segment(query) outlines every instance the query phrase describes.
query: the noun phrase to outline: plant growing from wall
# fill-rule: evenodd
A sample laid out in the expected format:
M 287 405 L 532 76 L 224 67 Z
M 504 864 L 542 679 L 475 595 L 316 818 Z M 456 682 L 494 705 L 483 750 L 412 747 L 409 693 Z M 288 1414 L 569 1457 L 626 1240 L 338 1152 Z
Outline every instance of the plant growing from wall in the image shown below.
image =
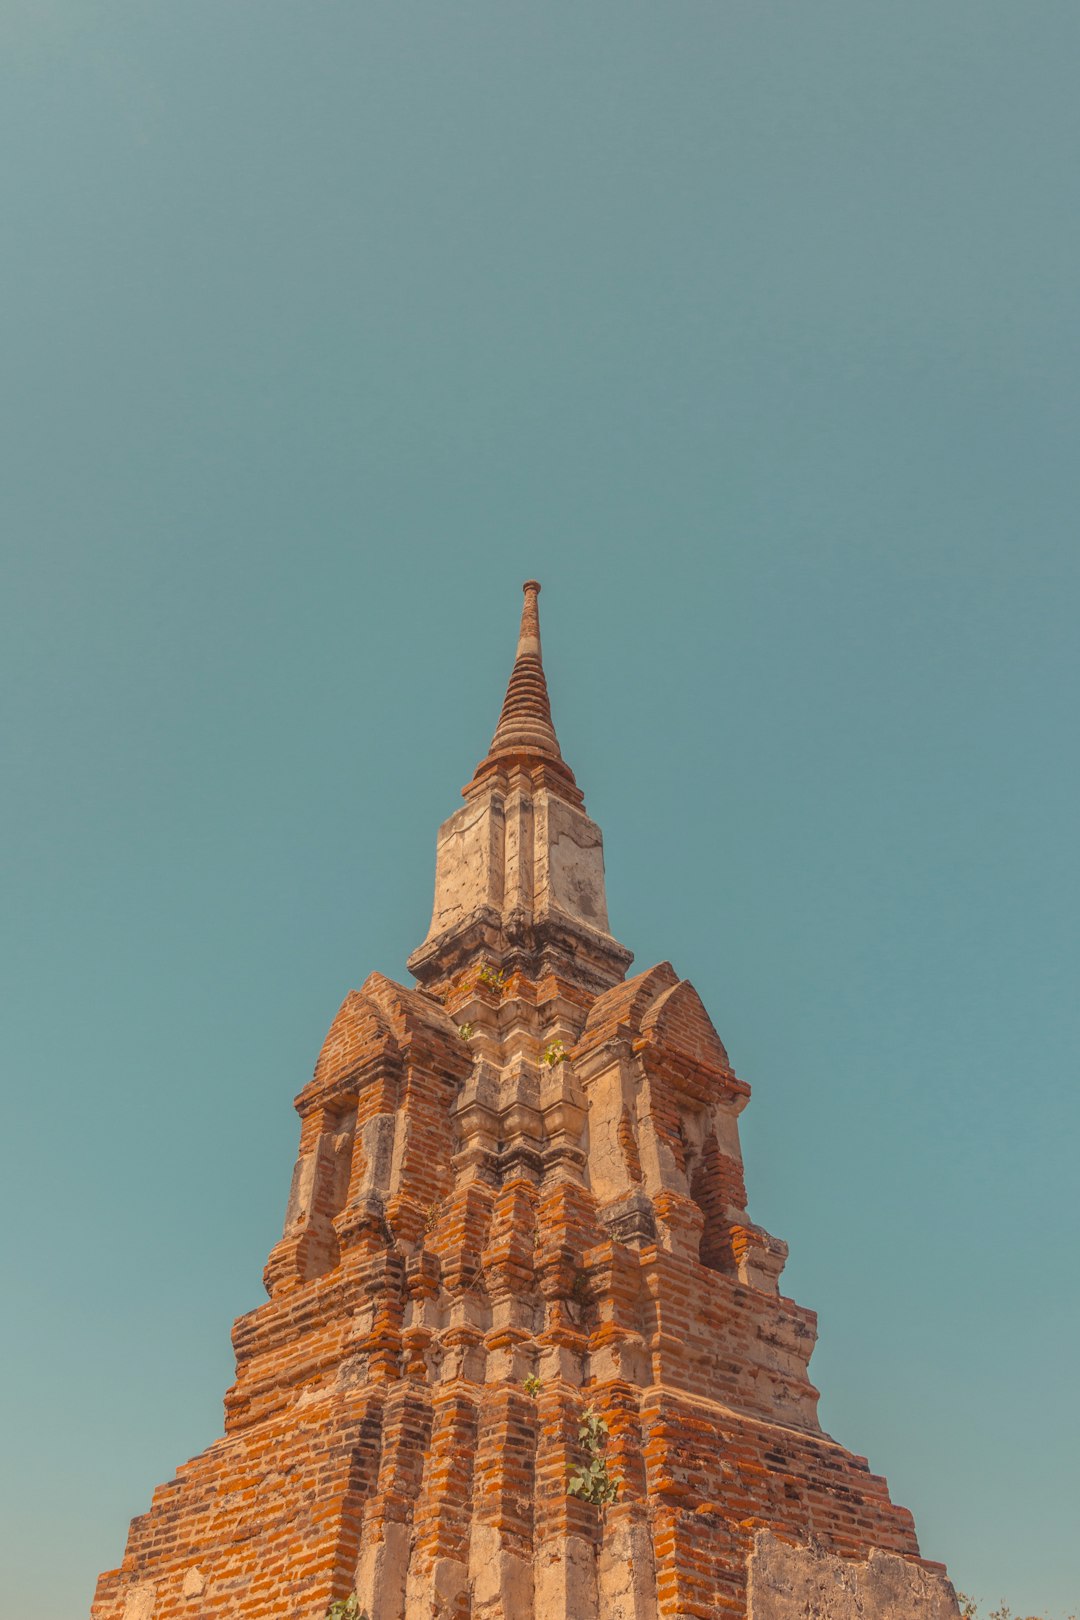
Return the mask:
M 523 1381 L 523 1387 L 526 1394 L 534 1398 L 537 1397 L 542 1387 L 542 1381 L 536 1374 L 529 1374 Z
M 568 1493 L 590 1502 L 602 1510 L 616 1500 L 621 1481 L 611 1476 L 603 1453 L 608 1429 L 606 1422 L 591 1405 L 583 1411 L 579 1431 L 579 1440 L 588 1457 L 588 1461 L 572 1471 L 568 1485 Z
M 976 1602 L 958 1590 L 956 1594 L 960 1609 L 962 1620 L 979 1620 L 979 1611 Z M 1014 1616 L 1010 1608 L 1003 1601 L 998 1608 L 990 1611 L 988 1620 L 1021 1620 L 1021 1616 Z M 1025 1620 L 1045 1620 L 1045 1617 L 1029 1616 Z M 1077 1620 L 1076 1614 L 1067 1616 L 1067 1620 Z
M 566 1050 L 563 1042 L 557 1039 L 546 1047 L 542 1055 L 542 1062 L 551 1069 L 566 1060 Z
M 588 1273 L 582 1269 L 578 1269 L 575 1273 L 569 1296 L 580 1306 L 584 1307 L 590 1303 L 590 1294 Z
M 493 965 L 485 961 L 481 966 L 478 973 L 478 982 L 486 985 L 501 992 L 507 981 L 507 974 Z
M 360 1610 L 358 1599 L 354 1593 L 347 1598 L 338 1600 L 331 1604 L 326 1613 L 325 1620 L 368 1620 L 367 1612 Z
M 465 1022 L 459 1028 L 458 1032 L 461 1039 L 466 1043 L 471 1039 L 474 1032 L 474 1025 L 470 1022 Z

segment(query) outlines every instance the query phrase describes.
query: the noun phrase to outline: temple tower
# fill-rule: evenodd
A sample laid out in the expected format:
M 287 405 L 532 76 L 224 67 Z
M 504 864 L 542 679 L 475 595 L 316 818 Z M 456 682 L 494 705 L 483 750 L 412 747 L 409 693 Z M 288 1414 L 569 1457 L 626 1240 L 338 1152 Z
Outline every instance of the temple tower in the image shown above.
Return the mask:
M 432 925 L 408 964 L 418 988 L 373 974 L 344 1000 L 297 1104 L 302 1129 L 284 1229 L 263 1273 L 270 1300 L 235 1323 L 236 1382 L 226 1397 L 226 1435 L 155 1492 L 149 1512 L 133 1521 L 123 1564 L 99 1579 L 93 1620 L 321 1620 L 331 1603 L 352 1596 L 372 1620 L 953 1620 L 959 1611 L 942 1567 L 921 1560 L 910 1514 L 890 1501 L 885 1481 L 820 1430 L 808 1369 L 816 1317 L 779 1292 L 787 1246 L 748 1217 L 737 1119 L 749 1097 L 696 991 L 666 961 L 628 978 L 632 956 L 610 933 L 601 836 L 556 739 L 542 662 L 536 581 L 528 582 L 510 682 L 491 746 L 438 835 Z

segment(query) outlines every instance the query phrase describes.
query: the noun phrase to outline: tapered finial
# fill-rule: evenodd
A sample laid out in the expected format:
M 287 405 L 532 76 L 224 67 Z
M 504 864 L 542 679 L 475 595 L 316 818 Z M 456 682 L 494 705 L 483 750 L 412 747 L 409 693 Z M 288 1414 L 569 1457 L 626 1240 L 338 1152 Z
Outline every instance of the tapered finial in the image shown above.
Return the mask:
M 523 587 L 524 597 L 516 655 L 497 727 L 487 755 L 478 768 L 470 787 L 499 767 L 515 761 L 526 765 L 549 763 L 553 771 L 553 781 L 565 795 L 580 803 L 581 796 L 569 768 L 563 760 L 553 724 L 542 656 L 538 609 L 539 581 L 527 580 Z
M 537 658 L 541 657 L 538 605 L 537 600 L 541 587 L 538 581 L 529 580 L 523 584 L 524 599 L 517 653 L 519 658 L 525 654 L 534 654 Z
M 562 759 L 552 721 L 546 679 L 543 668 L 538 609 L 539 582 L 530 579 L 523 585 L 524 597 L 516 656 L 499 721 L 488 755 L 511 750 L 536 754 L 551 759 Z

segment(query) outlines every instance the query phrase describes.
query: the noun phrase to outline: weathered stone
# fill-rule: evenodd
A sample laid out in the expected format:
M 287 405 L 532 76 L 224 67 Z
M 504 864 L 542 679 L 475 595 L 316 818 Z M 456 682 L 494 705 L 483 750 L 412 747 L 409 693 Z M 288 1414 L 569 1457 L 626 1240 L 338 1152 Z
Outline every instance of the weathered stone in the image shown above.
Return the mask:
M 193 1598 L 201 1596 L 205 1590 L 205 1580 L 200 1570 L 196 1568 L 191 1568 L 184 1575 L 181 1587 L 182 1595 L 186 1598 Z
M 958 1620 L 960 1612 L 954 1589 L 943 1572 L 920 1567 L 909 1560 L 873 1549 L 866 1560 L 845 1560 L 831 1554 L 819 1545 L 794 1544 L 765 1530 L 757 1534 L 749 1563 L 748 1620 L 860 1620 L 880 1616 L 905 1620 Z
M 152 1583 L 138 1583 L 128 1589 L 123 1609 L 123 1620 L 151 1620 L 155 1612 L 156 1586 Z

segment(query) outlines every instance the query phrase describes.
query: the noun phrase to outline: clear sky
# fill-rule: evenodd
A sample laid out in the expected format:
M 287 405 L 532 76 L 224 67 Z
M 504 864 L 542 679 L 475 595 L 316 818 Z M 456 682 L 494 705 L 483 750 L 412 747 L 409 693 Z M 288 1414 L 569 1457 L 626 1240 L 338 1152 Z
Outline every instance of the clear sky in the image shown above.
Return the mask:
M 9 0 L 0 10 L 3 826 L 4 1298 L 0 1613 L 74 1620 L 158 1482 L 220 1433 L 232 1318 L 261 1301 L 261 1267 L 280 1229 L 298 1131 L 291 1106 L 344 992 L 376 968 L 398 977 L 429 921 L 435 831 L 489 741 L 511 660 L 523 578 L 539 576 L 546 659 L 560 741 L 606 834 L 611 921 L 642 967 L 667 957 L 699 988 L 754 1098 L 743 1118 L 752 1214 L 792 1245 L 785 1289 L 819 1311 L 822 1420 L 914 1510 L 924 1550 L 981 1600 L 1059 1616 L 1077 1605 L 1078 904 L 1078 212 L 1080 11 L 1073 0 L 764 3 L 295 0 Z

